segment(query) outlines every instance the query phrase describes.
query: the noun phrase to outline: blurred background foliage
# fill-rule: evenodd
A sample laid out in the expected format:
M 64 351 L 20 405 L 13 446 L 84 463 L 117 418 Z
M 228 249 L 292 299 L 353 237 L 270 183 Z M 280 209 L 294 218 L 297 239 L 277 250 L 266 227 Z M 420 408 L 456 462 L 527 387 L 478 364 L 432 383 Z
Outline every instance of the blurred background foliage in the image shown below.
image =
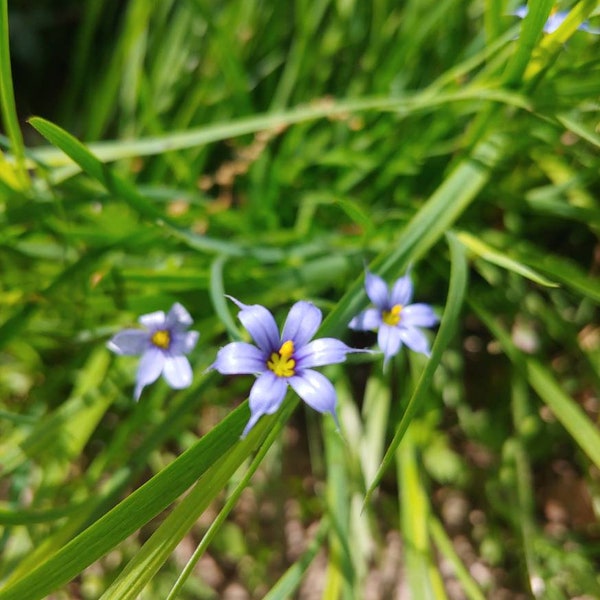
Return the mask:
M 182 589 L 179 598 L 321 597 L 330 598 L 528 598 L 599 597 L 599 491 L 600 271 L 599 38 L 574 29 L 599 10 L 596 2 L 564 3 L 575 15 L 552 37 L 540 34 L 552 2 L 532 1 L 528 20 L 511 17 L 515 5 L 495 0 L 426 0 L 412 1 L 296 0 L 292 2 L 186 0 L 72 1 L 12 0 L 7 11 L 16 112 L 24 140 L 25 169 L 19 169 L 19 138 L 10 135 L 10 105 L 5 101 L 0 172 L 0 506 L 1 598 L 11 598 L 12 585 L 195 444 L 246 397 L 249 379 L 204 376 L 218 349 L 235 331 L 222 292 L 285 314 L 293 301 L 308 298 L 333 317 L 326 329 L 358 347 L 374 345 L 375 337 L 346 331 L 352 308 L 366 305 L 361 283 L 366 263 L 392 281 L 411 265 L 418 300 L 432 303 L 443 316 L 453 260 L 443 234 L 452 230 L 469 258 L 469 279 L 457 326 L 411 416 L 410 427 L 379 485 L 369 490 L 427 361 L 404 352 L 384 375 L 380 359 L 353 359 L 351 367 L 327 370 L 339 391 L 343 438 L 319 415 L 297 409 L 273 444 Z M 145 391 L 139 405 L 131 400 L 136 360 L 115 358 L 103 347 L 107 338 L 146 312 L 167 309 L 177 300 L 189 308 L 202 339 L 191 357 L 197 379 L 190 389 L 174 393 L 161 381 Z M 53 594 L 54 598 L 128 597 L 110 587 L 149 539 L 166 517 L 148 514 L 145 525 Z M 209 506 L 145 586 L 142 598 L 166 598 L 175 579 L 241 479 L 243 469 L 211 494 Z M 49 120 L 83 142 L 107 167 L 105 180 L 66 156 L 37 122 L 26 122 L 34 114 Z M 264 438 L 239 456 L 246 469 Z M 233 446 L 240 431 L 225 429 Z M 3 65 L 3 89 L 12 76 Z

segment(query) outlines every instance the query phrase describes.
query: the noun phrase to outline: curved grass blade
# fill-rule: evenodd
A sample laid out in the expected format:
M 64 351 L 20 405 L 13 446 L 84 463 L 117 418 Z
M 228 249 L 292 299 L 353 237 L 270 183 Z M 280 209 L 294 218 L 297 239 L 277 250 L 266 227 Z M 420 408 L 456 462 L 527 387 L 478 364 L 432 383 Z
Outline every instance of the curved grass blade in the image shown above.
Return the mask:
M 391 442 L 373 480 L 368 487 L 364 502 L 366 504 L 386 471 L 394 460 L 396 451 L 400 443 L 428 390 L 443 353 L 454 335 L 464 300 L 468 273 L 465 248 L 454 235 L 448 232 L 447 237 L 450 249 L 451 269 L 449 289 L 446 305 L 439 329 L 433 345 L 431 355 L 421 375 Z
M 266 260 L 274 260 L 280 258 L 281 252 L 275 249 L 244 248 L 236 244 L 199 235 L 178 226 L 153 204 L 140 194 L 134 186 L 111 171 L 109 167 L 103 163 L 77 139 L 56 125 L 39 117 L 32 117 L 29 122 L 36 130 L 78 164 L 82 170 L 102 184 L 108 191 L 127 202 L 136 212 L 156 225 L 163 228 L 195 249 L 207 252 L 214 252 L 238 257 L 253 254 Z
M 391 97 L 369 97 L 332 102 L 328 100 L 308 106 L 303 105 L 278 113 L 269 113 L 167 134 L 135 140 L 103 141 L 93 142 L 86 146 L 90 152 L 102 162 L 107 162 L 134 157 L 158 155 L 168 152 L 197 147 L 262 131 L 276 130 L 294 125 L 352 113 L 371 112 L 392 112 L 404 116 L 417 112 L 436 109 L 440 106 L 450 103 L 470 101 L 485 101 L 496 102 L 532 111 L 532 104 L 526 97 L 515 92 L 476 85 L 462 89 L 443 92 L 439 82 L 434 82 L 431 88 L 418 93 Z M 73 167 L 71 160 L 65 160 L 64 154 L 51 146 L 29 150 L 31 157 L 49 167 Z M 49 122 L 34 116 L 29 122 L 37 129 L 40 122 Z M 469 64 L 469 69 L 478 66 Z M 453 83 L 454 76 L 447 83 Z M 69 174 L 75 174 L 77 169 Z
M 459 240 L 471 251 L 485 260 L 491 263 L 516 273 L 534 282 L 547 287 L 558 287 L 558 284 L 541 275 L 534 270 L 511 258 L 505 254 L 493 248 L 481 240 L 476 238 L 467 232 L 461 231 L 456 234 Z
M 243 336 L 233 319 L 230 312 L 227 307 L 227 301 L 223 281 L 223 268 L 227 260 L 227 256 L 218 256 L 211 265 L 209 293 L 216 313 L 220 320 L 225 326 L 229 334 L 233 340 L 238 341 L 242 340 Z

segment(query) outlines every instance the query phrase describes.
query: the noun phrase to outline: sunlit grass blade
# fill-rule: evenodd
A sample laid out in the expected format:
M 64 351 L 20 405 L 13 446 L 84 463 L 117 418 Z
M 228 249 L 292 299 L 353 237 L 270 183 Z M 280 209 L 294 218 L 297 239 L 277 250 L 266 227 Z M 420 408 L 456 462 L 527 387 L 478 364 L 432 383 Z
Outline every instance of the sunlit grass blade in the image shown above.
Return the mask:
M 8 0 L 0 0 L 0 108 L 5 128 L 11 142 L 11 149 L 15 159 L 15 173 L 21 189 L 29 188 L 30 182 L 25 166 L 25 151 L 23 137 L 21 131 L 15 102 L 10 55 L 8 11 Z
M 55 411 L 46 417 L 32 429 L 30 433 L 16 443 L 16 439 L 8 440 L 6 446 L 1 445 L 3 460 L 0 476 L 6 476 L 22 465 L 24 461 L 38 460 L 45 464 L 47 470 L 61 464 L 66 467 L 73 458 L 79 455 L 99 421 L 116 396 L 116 390 L 103 384 L 110 360 L 108 352 L 102 348 L 91 355 L 81 371 L 79 379 L 70 397 Z
M 536 283 L 549 287 L 558 287 L 558 285 L 549 279 L 535 272 L 534 270 L 511 258 L 506 254 L 499 251 L 472 235 L 466 232 L 458 232 L 456 235 L 461 242 L 472 252 L 491 263 L 516 273 Z
M 558 29 L 543 38 L 526 69 L 524 77 L 527 80 L 532 80 L 541 71 L 554 61 L 557 55 L 563 50 L 565 45 L 569 39 L 577 30 L 581 24 L 592 12 L 596 8 L 598 4 L 597 0 L 582 0 L 574 6 Z M 531 12 L 533 12 L 538 5 L 544 4 L 543 1 L 532 5 Z
M 198 443 L 182 454 L 168 466 L 69 543 L 45 562 L 17 581 L 0 590 L 0 600 L 21 600 L 26 597 L 32 600 L 43 597 L 68 581 L 163 510 L 185 491 L 209 468 L 239 442 L 239 437 L 249 416 L 248 405 L 244 404 L 233 412 L 201 439 Z M 247 458 L 260 438 L 264 435 L 272 418 L 264 417 L 253 429 L 244 444 L 243 458 Z
M 418 466 L 416 454 L 416 448 L 409 428 L 401 444 L 394 449 L 394 458 L 397 464 L 397 475 L 399 487 L 400 505 L 400 521 L 404 544 L 404 554 L 408 585 L 411 591 L 411 597 L 426 599 L 437 599 L 444 600 L 446 596 L 440 574 L 433 560 L 433 553 L 430 542 L 428 527 L 430 508 L 422 481 Z
M 214 382 L 214 373 L 208 373 L 200 383 L 194 386 L 178 401 L 172 403 L 164 419 L 154 424 L 147 433 L 143 424 L 149 423 L 146 417 L 147 408 L 144 403 L 137 404 L 130 423 L 132 433 L 144 428 L 144 437 L 134 451 L 127 455 L 127 464 L 123 464 L 119 457 L 119 447 L 122 449 L 128 434 L 127 429 L 119 431 L 120 435 L 114 435 L 107 449 L 107 455 L 100 454 L 90 466 L 86 475 L 87 484 L 92 491 L 88 496 L 59 529 L 44 537 L 43 541 L 30 551 L 12 572 L 6 584 L 10 583 L 26 575 L 56 552 L 92 522 L 103 515 L 116 504 L 125 490 L 146 468 L 149 456 L 167 440 L 174 437 L 187 416 L 195 409 L 202 400 L 206 391 Z M 112 466 L 117 469 L 107 480 L 104 474 L 105 470 Z M 116 453 L 116 458 L 110 454 Z
M 237 502 L 241 494 L 262 462 L 273 443 L 279 436 L 285 422 L 296 405 L 289 402 L 278 416 L 275 426 L 271 428 L 266 439 L 262 444 L 242 477 L 236 482 L 235 487 L 217 516 L 213 521 L 194 552 L 186 564 L 172 588 L 166 600 L 175 600 L 185 583 L 192 573 L 198 561 L 204 553 Z M 199 509 L 194 508 L 195 513 Z M 214 483 L 210 483 L 214 488 Z
M 181 540 L 210 504 L 218 495 L 238 468 L 249 457 L 261 434 L 253 430 L 249 436 L 225 454 L 205 473 L 181 502 L 168 516 L 161 525 L 103 595 L 101 600 L 132 600 L 138 597 L 148 583 L 155 575 Z M 270 428 L 267 438 L 262 443 L 258 454 L 242 479 L 243 484 L 237 486 L 227 510 L 221 512 L 221 518 L 213 522 L 214 527 L 210 535 L 206 533 L 208 543 L 241 493 L 250 477 L 258 467 L 262 459 L 281 430 L 282 426 L 295 404 L 287 403 L 284 409 L 278 412 L 276 424 Z M 206 547 L 203 542 L 202 549 Z
M 219 123 L 183 131 L 172 132 L 164 135 L 127 141 L 109 141 L 91 142 L 84 147 L 100 161 L 107 162 L 128 158 L 156 155 L 171 151 L 197 147 L 262 131 L 270 131 L 297 124 L 354 113 L 372 112 L 379 113 L 395 113 L 403 117 L 419 112 L 435 110 L 441 106 L 460 102 L 485 101 L 496 102 L 528 110 L 533 108 L 531 102 L 521 94 L 507 90 L 480 85 L 452 91 L 441 91 L 437 83 L 431 88 L 418 93 L 391 97 L 368 97 L 356 99 L 317 102 L 309 106 L 301 106 L 285 111 L 237 119 L 226 123 Z M 59 167 L 72 166 L 72 160 L 83 169 L 83 164 L 69 155 L 48 147 L 31 149 L 31 156 L 47 167 Z M 42 122 L 49 123 L 39 117 L 34 117 L 29 121 L 42 135 L 59 148 L 39 127 Z M 72 170 L 69 174 L 75 174 L 78 170 Z
M 407 405 L 400 422 L 373 479 L 369 484 L 365 499 L 365 505 L 369 502 L 370 498 L 385 472 L 394 460 L 395 454 L 410 424 L 429 389 L 435 372 L 445 349 L 451 341 L 456 331 L 465 296 L 468 275 L 465 248 L 454 235 L 449 233 L 448 238 L 451 266 L 450 281 L 447 299 L 439 330 L 436 335 L 430 356 Z

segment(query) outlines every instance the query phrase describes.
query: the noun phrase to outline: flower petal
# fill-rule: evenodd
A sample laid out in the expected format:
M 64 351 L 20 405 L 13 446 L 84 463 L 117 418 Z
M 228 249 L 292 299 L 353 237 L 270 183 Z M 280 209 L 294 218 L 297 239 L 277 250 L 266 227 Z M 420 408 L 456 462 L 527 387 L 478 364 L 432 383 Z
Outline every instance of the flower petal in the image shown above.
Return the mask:
M 384 324 L 383 323 L 378 332 L 378 344 L 384 354 L 384 367 L 392 356 L 396 355 L 400 349 L 401 345 L 400 329 Z
M 368 296 L 372 303 L 379 309 L 389 309 L 388 299 L 388 287 L 384 280 L 380 277 L 367 271 L 365 277 L 365 289 Z
M 183 332 L 185 331 L 174 331 L 172 335 L 172 340 L 170 348 L 171 355 L 178 355 L 187 354 L 191 352 L 195 346 L 199 338 L 199 332 L 195 331 Z
M 114 336 L 107 343 L 107 347 L 112 351 L 120 355 L 137 355 L 141 354 L 147 349 L 149 342 L 149 334 L 145 331 L 134 329 L 125 329 Z
M 238 317 L 260 349 L 266 353 L 270 353 L 278 350 L 280 346 L 279 337 L 279 332 L 273 315 L 264 307 L 260 305 L 246 305 L 229 296 L 241 309 Z
M 413 286 L 409 274 L 399 278 L 393 285 L 390 300 L 391 306 L 398 305 L 405 306 L 409 304 L 412 298 L 413 292 Z
M 193 319 L 187 310 L 179 303 L 174 303 L 166 317 L 166 326 L 171 329 L 184 330 L 193 324 Z
M 297 369 L 302 370 L 307 368 L 343 362 L 346 358 L 346 353 L 359 352 L 362 350 L 351 348 L 339 340 L 334 338 L 322 338 L 313 341 L 307 344 L 294 354 Z
M 401 314 L 400 327 L 430 327 L 435 325 L 440 321 L 430 305 L 422 303 L 418 303 L 403 307 Z
M 283 401 L 287 387 L 287 379 L 280 378 L 268 370 L 257 378 L 251 389 L 249 397 L 249 402 L 251 413 L 251 417 L 246 426 L 242 434 L 242 438 L 246 436 L 262 415 L 275 413 Z
M 320 325 L 322 320 L 322 312 L 313 304 L 306 301 L 299 301 L 294 304 L 290 310 L 283 328 L 281 339 L 282 343 L 291 339 L 297 349 L 305 345 L 313 337 Z
M 419 329 L 412 327 L 404 329 L 399 329 L 400 338 L 403 343 L 412 350 L 429 356 L 430 355 L 429 344 L 427 337 Z
M 183 356 L 168 356 L 165 361 L 163 371 L 163 375 L 169 385 L 174 389 L 182 389 L 190 386 L 192 382 L 193 376 L 192 370 L 189 362 L 187 358 Z
M 135 400 L 138 400 L 144 387 L 157 379 L 161 373 L 165 362 L 165 354 L 159 349 L 151 346 L 143 355 L 140 361 L 136 377 L 136 385 L 134 393 Z
M 216 359 L 210 368 L 216 369 L 222 374 L 252 374 L 261 373 L 267 370 L 266 365 L 266 356 L 261 350 L 254 346 L 245 342 L 232 342 L 219 350 Z
M 568 14 L 568 11 L 558 11 L 549 16 L 543 28 L 544 32 L 549 34 L 554 32 L 561 26 Z
M 337 399 L 335 390 L 331 382 L 323 375 L 316 371 L 308 369 L 302 372 L 302 374 L 291 377 L 288 380 L 290 385 L 302 399 L 305 402 L 314 409 L 322 413 L 328 412 L 335 416 L 335 408 Z
M 600 29 L 598 28 L 593 27 L 586 21 L 580 25 L 578 29 L 594 35 L 600 35 Z
M 157 311 L 155 312 L 140 316 L 138 320 L 140 323 L 149 329 L 158 329 L 166 327 L 166 317 L 164 311 Z
M 369 308 L 355 316 L 349 323 L 348 327 L 355 330 L 375 330 L 379 328 L 382 323 L 381 310 L 374 308 Z

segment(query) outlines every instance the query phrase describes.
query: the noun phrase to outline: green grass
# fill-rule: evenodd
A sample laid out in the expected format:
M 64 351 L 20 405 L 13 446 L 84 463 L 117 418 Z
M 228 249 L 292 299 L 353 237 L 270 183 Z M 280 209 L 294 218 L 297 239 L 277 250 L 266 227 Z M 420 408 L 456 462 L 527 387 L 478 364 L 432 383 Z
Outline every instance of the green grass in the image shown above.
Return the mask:
M 570 15 L 553 35 L 541 33 L 554 2 L 534 0 L 524 21 L 510 15 L 516 4 L 496 0 L 259 2 L 255 0 L 164 2 L 60 2 L 35 10 L 0 0 L 0 270 L 0 599 L 71 598 L 219 598 L 240 585 L 251 598 L 306 598 L 311 591 L 327 598 L 393 597 L 401 587 L 415 598 L 493 598 L 505 594 L 557 599 L 600 595 L 597 570 L 600 356 L 599 308 L 600 166 L 598 120 L 600 38 L 576 29 L 587 18 L 597 28 L 600 2 L 585 0 L 560 4 Z M 312 300 L 324 313 L 318 336 L 337 336 L 355 347 L 375 346 L 375 335 L 350 331 L 346 325 L 369 302 L 364 289 L 364 267 L 392 282 L 410 269 L 417 302 L 431 303 L 442 320 L 429 332 L 431 358 L 403 349 L 383 373 L 381 355 L 351 355 L 345 364 L 321 369 L 337 387 L 339 424 L 307 408 L 291 392 L 276 415 L 263 417 L 245 440 L 238 438 L 250 414 L 246 401 L 252 377 L 225 377 L 207 369 L 226 342 L 247 338 L 226 295 L 269 307 L 280 322 L 295 300 Z M 132 398 L 137 359 L 111 355 L 105 341 L 142 315 L 177 303 L 187 306 L 202 337 L 190 356 L 195 378 L 190 388 L 174 392 L 161 380 L 146 388 L 137 404 Z

